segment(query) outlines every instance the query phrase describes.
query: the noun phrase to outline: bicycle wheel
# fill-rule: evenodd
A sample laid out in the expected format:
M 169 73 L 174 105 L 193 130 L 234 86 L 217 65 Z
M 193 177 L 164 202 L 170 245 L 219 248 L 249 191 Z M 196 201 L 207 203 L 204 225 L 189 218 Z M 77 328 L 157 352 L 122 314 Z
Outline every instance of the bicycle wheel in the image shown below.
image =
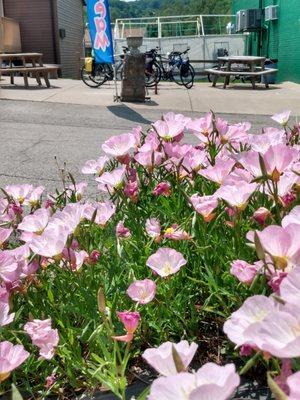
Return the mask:
M 171 72 L 170 70 L 170 76 L 171 80 L 175 82 L 177 84 L 181 86 L 183 85 L 183 83 L 181 79 L 181 75 L 180 72 L 181 66 L 175 65 L 172 68 Z
M 152 66 L 151 70 L 147 69 L 145 71 L 145 86 L 148 87 L 152 87 L 159 83 L 161 79 L 161 71 L 160 66 L 156 63 L 154 62 Z
M 192 88 L 194 81 L 195 73 L 193 67 L 190 65 L 189 65 L 183 69 L 182 67 L 180 71 L 180 76 L 182 84 L 183 85 L 188 89 Z
M 107 80 L 105 72 L 102 66 L 101 65 L 97 65 L 94 70 L 95 71 L 91 72 L 86 71 L 85 66 L 82 67 L 81 72 L 81 78 L 84 83 L 88 86 L 94 88 L 101 86 L 106 80 Z

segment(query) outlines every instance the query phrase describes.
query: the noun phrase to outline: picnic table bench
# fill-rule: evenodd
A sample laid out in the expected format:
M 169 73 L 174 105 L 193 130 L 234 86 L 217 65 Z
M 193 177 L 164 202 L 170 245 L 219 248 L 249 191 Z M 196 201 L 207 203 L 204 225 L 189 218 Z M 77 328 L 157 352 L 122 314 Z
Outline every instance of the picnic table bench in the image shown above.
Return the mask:
M 253 89 L 257 88 L 256 87 L 256 79 L 269 74 L 273 74 L 277 72 L 277 69 L 271 68 L 265 69 L 265 63 L 266 59 L 265 57 L 243 56 L 234 56 L 230 57 L 218 57 L 218 67 L 214 68 L 206 69 L 205 71 L 213 76 L 213 86 L 215 87 L 220 76 L 225 78 L 223 88 L 226 88 L 230 81 L 230 76 L 245 76 L 250 78 L 252 85 Z M 270 87 L 266 79 L 265 84 L 266 88 Z
M 60 66 L 54 65 L 43 65 L 42 59 L 43 53 L 18 53 L 14 54 L 0 54 L 0 78 L 2 74 L 8 74 L 10 77 L 10 83 L 14 85 L 14 79 L 16 72 L 23 76 L 25 88 L 29 86 L 28 80 L 28 76 L 34 76 L 39 86 L 41 83 L 41 76 L 45 81 L 45 83 L 48 88 L 51 86 L 49 79 L 49 73 L 56 73 Z M 3 62 L 7 62 L 8 66 L 2 66 Z M 19 64 L 21 65 L 14 65 Z

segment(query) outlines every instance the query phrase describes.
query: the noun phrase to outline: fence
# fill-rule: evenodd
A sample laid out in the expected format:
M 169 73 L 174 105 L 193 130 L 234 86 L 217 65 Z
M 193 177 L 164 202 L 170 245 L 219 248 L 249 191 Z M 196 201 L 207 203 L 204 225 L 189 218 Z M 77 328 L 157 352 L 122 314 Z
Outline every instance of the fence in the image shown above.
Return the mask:
M 245 35 L 208 35 L 210 36 L 188 37 L 156 38 L 144 38 L 142 47 L 140 49 L 143 53 L 153 48 L 160 47 L 162 55 L 172 51 L 184 51 L 188 47 L 190 48 L 189 55 L 190 60 L 193 61 L 193 65 L 199 60 L 217 60 L 217 50 L 220 48 L 226 48 L 230 55 L 243 55 L 245 47 Z M 114 39 L 115 53 L 117 55 L 122 54 L 122 46 L 126 46 L 126 39 Z M 208 67 L 212 64 L 203 62 L 200 63 L 202 68 Z M 198 69 L 201 67 L 196 65 Z
M 143 36 L 146 38 L 161 38 L 172 37 L 193 36 L 216 35 L 221 35 L 228 34 L 233 32 L 233 25 L 236 17 L 232 15 L 187 15 L 183 16 L 150 17 L 138 18 L 133 18 L 117 19 L 114 26 L 115 38 L 124 38 L 128 36 L 139 35 Z

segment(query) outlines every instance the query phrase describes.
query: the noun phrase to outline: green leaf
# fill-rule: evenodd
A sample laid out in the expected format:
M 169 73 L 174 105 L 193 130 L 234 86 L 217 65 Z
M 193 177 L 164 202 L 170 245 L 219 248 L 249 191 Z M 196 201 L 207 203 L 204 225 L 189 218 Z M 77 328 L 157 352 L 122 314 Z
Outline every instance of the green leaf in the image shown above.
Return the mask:
M 16 386 L 13 383 L 12 385 L 12 395 L 11 399 L 14 400 L 23 400 L 23 398 Z
M 265 254 L 264 250 L 262 246 L 259 238 L 256 231 L 254 233 L 254 242 L 256 250 L 258 257 L 260 260 L 264 260 L 265 258 Z
M 51 289 L 48 289 L 47 291 L 47 295 L 51 303 L 54 304 L 54 302 L 55 304 L 54 297 L 53 293 Z
M 150 386 L 148 387 L 138 396 L 137 400 L 146 400 L 149 393 L 150 393 L 150 388 L 151 388 Z
M 253 357 L 249 359 L 243 368 L 241 369 L 240 374 L 241 375 L 243 375 L 251 369 L 256 364 L 261 353 L 259 352 L 257 352 Z
M 271 376 L 271 374 L 269 371 L 267 374 L 267 379 L 268 385 L 275 396 L 277 400 L 288 400 L 288 398 L 284 392 L 282 390 L 277 384 Z
M 185 370 L 185 368 L 179 354 L 178 353 L 174 345 L 172 345 L 172 354 L 175 366 L 176 366 L 177 373 L 184 372 Z

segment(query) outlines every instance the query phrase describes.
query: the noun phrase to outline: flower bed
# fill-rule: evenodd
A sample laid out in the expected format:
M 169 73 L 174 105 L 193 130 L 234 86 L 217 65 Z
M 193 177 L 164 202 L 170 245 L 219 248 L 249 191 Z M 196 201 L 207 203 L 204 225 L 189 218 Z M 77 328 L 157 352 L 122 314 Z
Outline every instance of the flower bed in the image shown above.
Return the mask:
M 111 390 L 117 398 L 124 399 L 126 386 L 149 364 L 160 375 L 140 398 L 159 399 L 206 399 L 220 400 L 232 398 L 240 382 L 239 374 L 266 380 L 278 399 L 299 400 L 300 314 L 298 310 L 300 295 L 300 196 L 299 126 L 289 126 L 289 112 L 273 116 L 279 128 L 264 128 L 260 134 L 249 134 L 250 124 L 245 122 L 232 125 L 210 113 L 196 120 L 172 113 L 166 114 L 145 132 L 138 126 L 129 133 L 111 137 L 102 147 L 104 155 L 83 165 L 82 174 L 94 174 L 99 188 L 99 199 L 94 201 L 83 198 L 87 183 L 76 183 L 70 174 L 61 173 L 65 190 L 46 196 L 43 188 L 25 184 L 4 187 L 0 203 L 0 323 L 1 327 L 0 360 L 0 379 L 2 393 L 13 388 L 43 398 L 51 394 L 73 398 L 81 393 L 95 390 Z M 196 138 L 196 146 L 183 142 L 188 136 Z

